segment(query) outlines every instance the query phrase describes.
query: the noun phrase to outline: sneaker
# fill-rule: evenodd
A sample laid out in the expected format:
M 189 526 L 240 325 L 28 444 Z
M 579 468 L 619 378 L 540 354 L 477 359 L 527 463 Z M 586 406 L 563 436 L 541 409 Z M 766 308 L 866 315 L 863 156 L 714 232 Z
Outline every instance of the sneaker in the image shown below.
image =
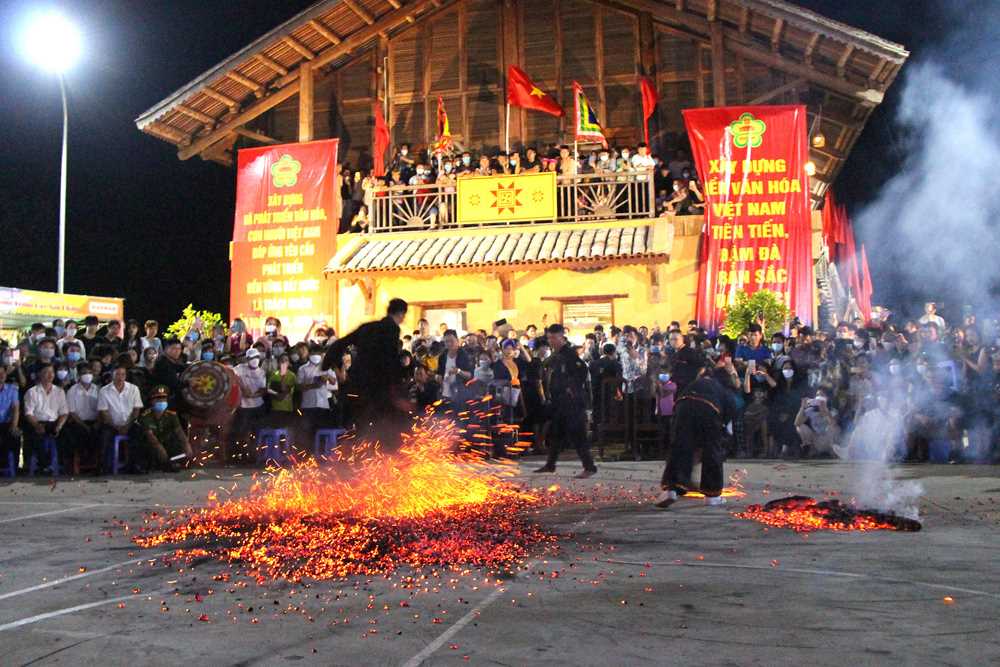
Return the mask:
M 555 473 L 555 466 L 551 466 L 545 465 L 533 471 L 533 473 Z
M 726 499 L 720 496 L 716 497 L 706 497 L 705 501 L 706 505 L 713 506 L 717 506 L 722 505 L 726 503 Z
M 663 509 L 670 507 L 673 503 L 677 501 L 679 497 L 676 491 L 672 490 L 665 490 L 657 496 L 654 506 Z
M 597 473 L 597 469 L 589 470 L 586 469 L 574 476 L 574 479 L 585 479 L 591 477 Z

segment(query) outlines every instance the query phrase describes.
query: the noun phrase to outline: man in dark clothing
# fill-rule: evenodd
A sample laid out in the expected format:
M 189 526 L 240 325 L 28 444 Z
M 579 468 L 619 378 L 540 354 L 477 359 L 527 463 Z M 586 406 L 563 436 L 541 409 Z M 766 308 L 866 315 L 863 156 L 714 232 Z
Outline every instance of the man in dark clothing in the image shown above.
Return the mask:
M 386 318 L 364 324 L 351 333 L 339 339 L 327 349 L 322 369 L 340 368 L 344 355 L 350 347 L 354 349 L 351 359 L 350 382 L 356 396 L 357 405 L 353 412 L 360 435 L 378 437 L 383 443 L 396 442 L 408 419 L 408 408 L 401 384 L 405 373 L 400 358 L 401 343 L 400 328 L 409 307 L 403 299 L 393 299 L 389 302 Z
M 164 354 L 158 356 L 153 368 L 151 380 L 154 384 L 166 386 L 170 395 L 170 407 L 176 410 L 180 403 L 181 375 L 186 367 L 183 357 L 181 342 L 175 338 L 164 340 L 163 345 Z
M 606 402 L 609 402 L 615 398 L 614 394 L 621 390 L 622 367 L 621 363 L 617 358 L 617 351 L 614 345 L 610 343 L 605 343 L 602 349 L 602 357 L 590 366 L 595 421 L 601 423 L 605 416 L 603 412 Z M 610 380 L 609 386 L 605 388 L 605 380 Z
M 551 429 L 549 437 L 548 457 L 545 465 L 535 471 L 539 473 L 554 472 L 561 448 L 570 441 L 575 447 L 584 469 L 576 478 L 587 478 L 598 472 L 591 456 L 586 430 L 587 381 L 588 373 L 586 365 L 566 339 L 563 325 L 553 324 L 547 329 L 547 338 L 553 353 L 544 363 L 543 369 L 545 396 L 551 406 Z
M 691 478 L 695 449 L 702 449 L 702 471 L 700 489 L 710 505 L 723 504 L 721 494 L 724 482 L 723 467 L 724 452 L 721 440 L 727 423 L 735 417 L 737 409 L 731 391 L 714 375 L 719 373 L 726 374 L 725 369 L 718 369 L 711 375 L 704 374 L 688 385 L 676 401 L 674 411 L 674 441 L 661 483 L 664 490 L 657 499 L 656 507 L 666 508 L 692 488 Z

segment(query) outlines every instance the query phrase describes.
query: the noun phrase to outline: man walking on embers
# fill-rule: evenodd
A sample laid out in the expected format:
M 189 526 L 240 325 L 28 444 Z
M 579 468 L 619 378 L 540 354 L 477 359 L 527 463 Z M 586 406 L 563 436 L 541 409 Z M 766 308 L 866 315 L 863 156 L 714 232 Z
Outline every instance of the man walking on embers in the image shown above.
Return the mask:
M 732 394 L 715 375 L 728 373 L 725 369 L 712 369 L 705 366 L 703 356 L 696 350 L 684 348 L 675 359 L 675 366 L 697 368 L 698 377 L 686 387 L 676 400 L 673 418 L 674 437 L 661 484 L 663 490 L 656 500 L 656 507 L 667 508 L 689 491 L 699 490 L 704 494 L 708 505 L 720 505 L 726 501 L 721 496 L 724 481 L 723 468 L 724 454 L 722 440 L 725 427 L 736 415 L 736 405 Z M 702 453 L 702 469 L 700 489 L 694 487 L 691 480 L 695 451 L 700 449 Z

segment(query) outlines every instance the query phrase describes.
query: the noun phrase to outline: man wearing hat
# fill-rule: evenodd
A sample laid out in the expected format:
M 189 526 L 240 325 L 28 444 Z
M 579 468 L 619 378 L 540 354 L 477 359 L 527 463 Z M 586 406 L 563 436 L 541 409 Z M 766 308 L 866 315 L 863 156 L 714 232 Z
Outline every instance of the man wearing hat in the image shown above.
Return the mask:
M 150 408 L 140 416 L 139 422 L 144 438 L 138 441 L 140 444 L 137 453 L 144 464 L 148 466 L 154 461 L 162 470 L 176 472 L 179 468 L 172 459 L 184 453 L 189 460 L 193 458 L 193 452 L 176 413 L 168 409 L 169 391 L 165 385 L 157 385 L 150 394 Z
M 543 372 L 545 396 L 550 406 L 551 424 L 548 446 L 548 457 L 545 465 L 535 471 L 539 473 L 554 472 L 561 448 L 570 443 L 575 446 L 584 470 L 576 476 L 581 479 L 587 478 L 596 473 L 597 469 L 592 458 L 586 432 L 586 410 L 588 394 L 587 388 L 588 368 L 566 339 L 564 326 L 554 323 L 547 328 L 547 339 L 553 354 L 543 363 Z

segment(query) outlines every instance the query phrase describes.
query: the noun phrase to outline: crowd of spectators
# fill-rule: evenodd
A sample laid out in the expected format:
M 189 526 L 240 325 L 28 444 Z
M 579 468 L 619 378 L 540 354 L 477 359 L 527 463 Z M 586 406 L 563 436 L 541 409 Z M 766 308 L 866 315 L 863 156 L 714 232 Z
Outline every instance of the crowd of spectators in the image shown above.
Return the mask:
M 979 322 L 972 313 L 950 327 L 929 303 L 922 318 L 900 322 L 879 308 L 867 323 L 858 318 L 827 330 L 793 324 L 766 340 L 758 323 L 736 339 L 708 334 L 693 320 L 686 325 L 602 327 L 567 333 L 590 375 L 589 438 L 600 440 L 608 423 L 621 423 L 626 458 L 662 458 L 669 448 L 673 402 L 700 369 L 725 371 L 740 409 L 727 445 L 730 456 L 997 462 L 1000 452 L 1000 329 L 995 321 Z M 305 444 L 319 427 L 351 427 L 351 351 L 338 368 L 323 370 L 323 356 L 337 334 L 323 322 L 316 322 L 302 341 L 290 343 L 276 318 L 267 318 L 262 335 L 253 337 L 241 320 L 207 331 L 198 323 L 181 339 L 160 337 L 157 321 L 100 322 L 91 317 L 80 322 L 55 320 L 50 326 L 36 324 L 13 346 L 0 340 L 0 468 L 21 460 L 26 470 L 34 456 L 39 472 L 51 464 L 44 448 L 56 444 L 63 469 L 91 460 L 98 472 L 110 470 L 110 447 L 117 435 L 129 438 L 131 468 L 172 470 L 193 454 L 180 392 L 183 372 L 194 361 L 217 362 L 232 368 L 239 387 L 239 402 L 226 426 L 226 439 L 246 445 L 261 426 L 288 428 Z M 420 319 L 417 329 L 400 340 L 400 358 L 414 411 L 465 405 L 485 397 L 498 403 L 502 423 L 518 425 L 538 453 L 544 451 L 547 419 L 546 362 L 551 353 L 543 332 L 531 323 L 520 329 L 501 319 L 488 330 L 461 332 Z M 656 436 L 648 441 L 639 436 L 652 425 Z
M 588 150 L 575 155 L 571 146 L 552 144 L 539 150 L 534 147 L 508 153 L 501 150 L 477 153 L 468 150 L 438 155 L 414 154 L 408 144 L 402 144 L 396 151 L 383 177 L 375 177 L 368 171 L 354 170 L 349 164 L 343 167 L 341 173 L 341 198 L 343 207 L 340 232 L 363 232 L 369 228 L 375 198 L 380 188 L 400 186 L 426 186 L 434 184 L 446 190 L 455 185 L 456 179 L 466 176 L 517 175 L 550 171 L 562 176 L 593 175 L 651 174 L 654 183 L 656 212 L 660 215 L 700 215 L 704 209 L 704 199 L 693 164 L 684 150 L 678 150 L 669 160 L 650 154 L 649 147 L 643 142 L 634 147 L 624 146 Z

